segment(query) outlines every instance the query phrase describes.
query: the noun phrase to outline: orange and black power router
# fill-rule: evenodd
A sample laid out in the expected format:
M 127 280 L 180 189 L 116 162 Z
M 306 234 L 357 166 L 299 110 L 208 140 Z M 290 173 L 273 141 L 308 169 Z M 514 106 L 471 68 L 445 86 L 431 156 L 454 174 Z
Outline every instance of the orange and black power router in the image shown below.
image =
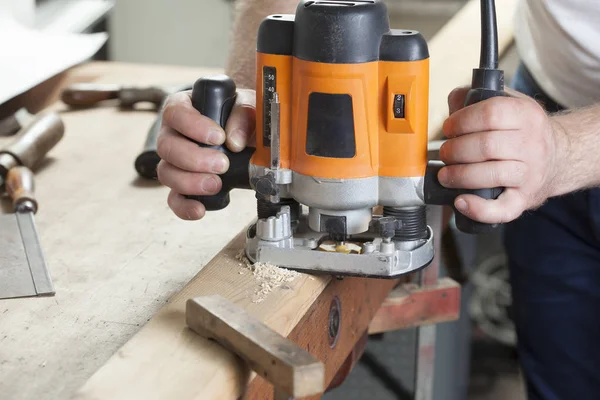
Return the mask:
M 229 191 L 235 188 L 254 189 L 257 200 L 257 220 L 247 231 L 246 254 L 251 260 L 299 270 L 333 274 L 391 278 L 416 271 L 428 265 L 434 258 L 433 236 L 426 217 L 426 205 L 451 205 L 458 194 L 472 193 L 491 199 L 500 195 L 502 188 L 483 188 L 479 190 L 449 190 L 438 184 L 437 173 L 444 164 L 427 161 L 428 127 L 429 55 L 427 43 L 419 32 L 412 30 L 390 30 L 386 5 L 381 0 L 347 1 L 305 1 L 300 2 L 294 15 L 271 15 L 262 22 L 258 31 L 256 93 L 257 99 L 256 146 L 235 154 L 221 146 L 211 146 L 226 153 L 230 159 L 230 170 L 221 176 L 224 188 L 215 196 L 187 196 L 203 202 L 209 211 L 222 209 L 229 204 Z M 467 102 L 473 103 L 504 94 L 503 73 L 498 68 L 496 15 L 494 0 L 482 0 L 482 55 L 480 68 L 474 70 L 472 87 Z M 192 99 L 195 109 L 224 126 L 235 101 L 236 85 L 226 75 L 201 78 L 194 85 Z M 456 212 L 456 222 L 459 229 L 473 233 L 488 231 L 495 227 L 475 222 Z M 383 206 L 383 215 L 372 215 L 375 206 Z

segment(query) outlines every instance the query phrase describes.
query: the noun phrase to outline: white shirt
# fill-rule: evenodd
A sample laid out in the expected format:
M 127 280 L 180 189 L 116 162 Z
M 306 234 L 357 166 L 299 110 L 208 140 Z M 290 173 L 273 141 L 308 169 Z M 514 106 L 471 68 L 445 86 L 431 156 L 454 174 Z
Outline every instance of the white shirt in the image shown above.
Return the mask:
M 522 0 L 517 11 L 515 29 L 515 38 L 519 55 L 537 82 L 548 95 L 560 104 L 569 108 L 585 107 L 600 102 L 600 0 Z

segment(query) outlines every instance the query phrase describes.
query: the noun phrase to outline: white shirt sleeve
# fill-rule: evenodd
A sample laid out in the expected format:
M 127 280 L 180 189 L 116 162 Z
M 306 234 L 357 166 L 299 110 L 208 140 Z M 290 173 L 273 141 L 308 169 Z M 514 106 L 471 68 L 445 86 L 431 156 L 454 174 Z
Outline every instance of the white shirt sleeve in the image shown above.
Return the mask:
M 515 38 L 520 57 L 542 89 L 554 100 L 566 107 L 572 108 L 583 107 L 600 102 L 600 0 L 521 0 L 515 20 Z

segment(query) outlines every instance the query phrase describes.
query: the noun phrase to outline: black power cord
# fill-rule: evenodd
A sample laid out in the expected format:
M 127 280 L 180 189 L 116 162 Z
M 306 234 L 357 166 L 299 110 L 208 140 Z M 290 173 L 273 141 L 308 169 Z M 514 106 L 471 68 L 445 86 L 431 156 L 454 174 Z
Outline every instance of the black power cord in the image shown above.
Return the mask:
M 504 71 L 498 69 L 499 62 L 498 47 L 498 34 L 496 13 L 495 0 L 481 0 L 481 40 L 480 63 L 479 68 L 473 70 L 472 88 L 467 97 L 466 105 L 470 105 L 487 99 L 493 97 L 506 95 L 504 91 Z
M 499 61 L 498 48 L 498 39 L 495 0 L 481 0 L 481 48 L 480 69 L 497 69 Z

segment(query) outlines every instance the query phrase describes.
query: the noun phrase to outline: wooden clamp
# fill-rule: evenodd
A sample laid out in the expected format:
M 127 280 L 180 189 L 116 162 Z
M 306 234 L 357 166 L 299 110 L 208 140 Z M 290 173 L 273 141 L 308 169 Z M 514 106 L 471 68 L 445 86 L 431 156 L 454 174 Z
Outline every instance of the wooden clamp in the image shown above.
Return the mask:
M 290 340 L 282 336 L 261 322 L 251 316 L 245 311 L 219 295 L 212 295 L 189 299 L 186 304 L 186 324 L 194 331 L 201 336 L 215 341 L 244 360 L 252 370 L 273 384 L 275 391 L 274 400 L 306 397 L 321 394 L 325 391 L 325 369 L 323 364 L 306 351 Z

